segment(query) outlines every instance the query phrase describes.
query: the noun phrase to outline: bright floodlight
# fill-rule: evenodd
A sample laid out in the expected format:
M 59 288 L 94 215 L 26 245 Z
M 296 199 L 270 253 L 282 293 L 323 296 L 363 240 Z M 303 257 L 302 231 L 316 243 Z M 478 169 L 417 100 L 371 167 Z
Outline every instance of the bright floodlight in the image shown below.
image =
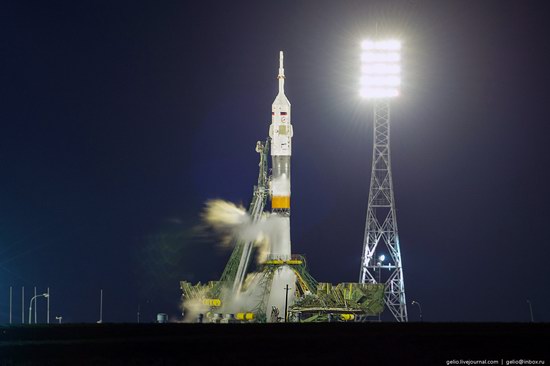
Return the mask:
M 392 98 L 399 96 L 399 89 L 401 82 L 401 69 L 400 65 L 401 57 L 400 53 L 401 47 L 401 42 L 397 40 L 366 40 L 361 43 L 362 51 L 361 62 L 360 95 L 365 98 L 374 99 Z
M 385 255 L 383 254 L 379 256 L 379 260 L 380 262 L 384 262 L 385 258 Z

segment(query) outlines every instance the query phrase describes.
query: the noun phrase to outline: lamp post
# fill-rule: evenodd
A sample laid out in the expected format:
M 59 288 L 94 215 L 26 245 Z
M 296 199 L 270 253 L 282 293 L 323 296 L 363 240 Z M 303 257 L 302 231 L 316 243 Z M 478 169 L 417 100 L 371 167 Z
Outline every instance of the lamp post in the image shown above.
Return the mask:
M 532 306 L 531 301 L 528 299 L 525 301 L 528 303 L 530 312 L 530 317 L 532 324 L 534 321 Z
M 31 324 L 32 311 L 32 307 L 33 301 L 34 301 L 39 297 L 43 297 L 48 298 L 49 296 L 49 294 L 48 293 L 44 293 L 42 294 L 36 295 L 31 298 L 29 308 L 28 324 Z M 36 319 L 36 314 L 35 317 Z
M 412 301 L 411 304 L 412 305 L 417 305 L 419 308 L 420 322 L 423 322 L 423 318 L 421 305 L 420 303 L 416 301 Z
M 381 271 L 383 263 L 384 262 L 386 258 L 384 254 L 383 254 L 378 257 L 377 268 L 378 266 L 378 283 L 382 282 L 381 281 Z
M 9 297 L 9 324 L 12 324 L 12 292 L 12 286 L 10 286 Z
M 102 324 L 103 322 L 103 317 L 102 319 L 103 309 L 103 289 L 101 289 L 100 292 L 100 305 L 99 320 L 95 323 Z
M 381 282 L 381 278 L 382 266 L 385 259 L 385 255 L 383 254 L 381 254 L 378 258 L 377 264 L 378 276 L 378 284 L 382 283 Z M 381 313 L 379 313 L 378 316 L 378 321 L 381 322 Z
M 287 283 L 284 289 L 286 290 L 285 295 L 285 313 L 284 315 L 285 323 L 288 322 L 288 292 L 290 289 L 288 284 Z

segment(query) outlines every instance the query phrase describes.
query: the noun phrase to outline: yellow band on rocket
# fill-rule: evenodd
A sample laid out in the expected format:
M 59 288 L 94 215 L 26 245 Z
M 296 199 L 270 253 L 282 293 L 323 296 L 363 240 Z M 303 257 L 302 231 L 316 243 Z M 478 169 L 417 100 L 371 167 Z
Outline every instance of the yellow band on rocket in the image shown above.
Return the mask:
M 272 209 L 290 209 L 290 196 L 273 196 L 272 199 Z

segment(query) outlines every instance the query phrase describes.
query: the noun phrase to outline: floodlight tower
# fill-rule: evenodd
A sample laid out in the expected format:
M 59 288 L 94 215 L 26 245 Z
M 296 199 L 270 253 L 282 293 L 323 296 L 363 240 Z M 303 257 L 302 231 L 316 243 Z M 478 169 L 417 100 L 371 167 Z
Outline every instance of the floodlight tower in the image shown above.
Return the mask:
M 374 111 L 374 134 L 372 167 L 364 241 L 363 253 L 361 258 L 360 283 L 385 283 L 384 303 L 398 322 L 404 322 L 408 320 L 407 313 L 401 256 L 399 243 L 390 159 L 390 100 L 398 96 L 401 79 L 400 58 L 401 42 L 396 40 L 366 40 L 361 43 L 362 52 L 361 57 L 361 97 L 372 100 Z

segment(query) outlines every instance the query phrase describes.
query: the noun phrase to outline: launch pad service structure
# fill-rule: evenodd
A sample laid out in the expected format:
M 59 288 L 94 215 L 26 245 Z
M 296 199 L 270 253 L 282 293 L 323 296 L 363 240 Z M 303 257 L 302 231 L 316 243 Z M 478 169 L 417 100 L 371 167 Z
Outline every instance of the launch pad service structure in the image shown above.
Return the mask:
M 271 121 L 268 139 L 256 142 L 256 150 L 260 156 L 258 180 L 247 213 L 251 226 L 268 227 L 267 254 L 262 257 L 262 261 L 254 266 L 252 262 L 259 248 L 255 240 L 248 240 L 238 236 L 233 238 L 233 251 L 219 281 L 193 284 L 186 281 L 180 282 L 186 320 L 192 322 L 232 323 L 237 322 L 311 322 L 334 321 L 364 321 L 380 314 L 384 307 L 384 285 L 377 283 L 342 283 L 335 285 L 328 283 L 319 283 L 308 273 L 304 256 L 291 254 L 290 216 L 291 198 L 291 163 L 293 128 L 291 121 L 291 105 L 284 91 L 285 76 L 282 50 L 279 57 L 278 83 L 278 93 L 272 105 Z M 271 202 L 271 213 L 264 212 L 268 198 Z M 269 168 L 269 155 L 271 155 L 271 176 Z

